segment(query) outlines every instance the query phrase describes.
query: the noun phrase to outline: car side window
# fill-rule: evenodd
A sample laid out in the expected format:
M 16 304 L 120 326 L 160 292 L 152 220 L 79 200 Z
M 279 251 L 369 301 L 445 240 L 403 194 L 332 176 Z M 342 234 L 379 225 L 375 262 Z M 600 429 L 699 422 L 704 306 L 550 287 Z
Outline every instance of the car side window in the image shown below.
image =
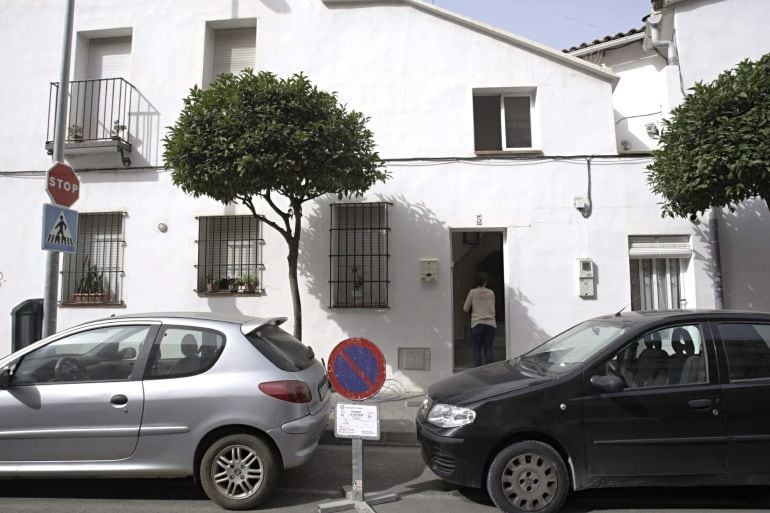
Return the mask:
M 652 331 L 633 341 L 618 352 L 607 362 L 605 374 L 613 374 L 624 379 L 627 388 L 637 388 L 686 384 L 705 383 L 708 377 L 705 349 L 701 332 L 697 325 L 682 325 Z
M 214 363 L 224 348 L 225 338 L 221 333 L 201 328 L 181 327 L 166 327 L 161 330 L 160 335 L 151 350 L 144 379 L 164 379 L 195 375 L 204 372 L 212 367 Z
M 765 324 L 739 323 L 717 323 L 718 331 L 723 341 L 727 356 L 728 370 L 730 381 L 770 378 L 770 325 Z
M 25 355 L 17 365 L 13 375 L 12 385 L 102 381 L 113 381 L 128 380 L 132 372 L 140 346 L 147 337 L 150 327 L 133 325 L 129 326 L 122 325 L 93 329 L 73 334 L 55 341 Z

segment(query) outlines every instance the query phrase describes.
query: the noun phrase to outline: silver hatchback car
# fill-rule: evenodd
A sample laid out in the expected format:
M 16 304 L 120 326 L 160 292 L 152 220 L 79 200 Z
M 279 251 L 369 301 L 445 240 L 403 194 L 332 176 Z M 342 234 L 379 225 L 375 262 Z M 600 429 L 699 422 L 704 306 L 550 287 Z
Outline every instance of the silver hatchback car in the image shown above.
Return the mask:
M 314 356 L 313 351 L 279 327 L 285 318 L 265 319 L 205 313 L 167 313 L 117 316 L 73 327 L 0 359 L 0 477 L 196 477 L 211 500 L 226 509 L 248 509 L 257 505 L 275 485 L 281 469 L 296 467 L 311 457 L 327 423 L 330 408 L 329 383 L 323 366 Z

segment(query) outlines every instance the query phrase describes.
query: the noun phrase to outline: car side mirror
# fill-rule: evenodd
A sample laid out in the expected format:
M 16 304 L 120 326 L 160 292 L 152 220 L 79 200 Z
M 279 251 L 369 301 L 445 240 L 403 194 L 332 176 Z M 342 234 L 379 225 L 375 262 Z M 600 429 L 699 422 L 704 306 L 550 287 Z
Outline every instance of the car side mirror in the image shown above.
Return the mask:
M 126 347 L 122 349 L 118 352 L 120 359 L 125 360 L 129 360 L 133 359 L 137 356 L 137 352 L 135 348 L 131 347 Z
M 6 368 L 0 371 L 0 389 L 5 389 L 9 388 L 11 379 L 11 374 L 10 369 Z
M 610 374 L 603 376 L 595 375 L 590 378 L 590 383 L 596 388 L 603 392 L 621 392 L 626 386 L 625 381 L 621 377 Z

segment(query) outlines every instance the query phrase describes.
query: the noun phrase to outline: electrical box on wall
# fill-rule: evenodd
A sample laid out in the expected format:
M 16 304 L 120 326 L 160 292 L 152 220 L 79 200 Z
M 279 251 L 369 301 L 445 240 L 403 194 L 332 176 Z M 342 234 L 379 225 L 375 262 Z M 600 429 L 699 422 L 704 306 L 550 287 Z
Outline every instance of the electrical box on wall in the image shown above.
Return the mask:
M 578 259 L 579 268 L 578 272 L 579 284 L 579 296 L 583 298 L 593 298 L 596 296 L 595 283 L 594 262 L 589 258 Z
M 421 282 L 427 283 L 430 282 L 437 282 L 438 276 L 438 260 L 435 258 L 423 258 L 419 260 L 420 276 Z

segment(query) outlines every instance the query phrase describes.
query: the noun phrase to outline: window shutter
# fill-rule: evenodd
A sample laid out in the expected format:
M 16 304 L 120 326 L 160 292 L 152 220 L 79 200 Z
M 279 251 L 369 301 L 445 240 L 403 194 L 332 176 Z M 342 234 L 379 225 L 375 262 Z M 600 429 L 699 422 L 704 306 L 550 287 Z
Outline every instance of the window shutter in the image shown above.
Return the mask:
M 213 77 L 215 77 L 223 73 L 231 73 L 236 74 L 248 67 L 255 68 L 256 27 L 248 28 L 224 29 L 215 29 L 214 42 Z
M 121 37 L 93 39 L 90 41 L 89 48 L 87 72 L 86 80 L 93 80 L 107 78 L 127 78 L 129 70 L 131 49 L 131 36 Z
M 632 258 L 653 258 L 657 257 L 674 258 L 682 258 L 689 259 L 692 254 L 692 248 L 689 240 L 689 236 L 631 236 L 629 239 L 629 256 Z

